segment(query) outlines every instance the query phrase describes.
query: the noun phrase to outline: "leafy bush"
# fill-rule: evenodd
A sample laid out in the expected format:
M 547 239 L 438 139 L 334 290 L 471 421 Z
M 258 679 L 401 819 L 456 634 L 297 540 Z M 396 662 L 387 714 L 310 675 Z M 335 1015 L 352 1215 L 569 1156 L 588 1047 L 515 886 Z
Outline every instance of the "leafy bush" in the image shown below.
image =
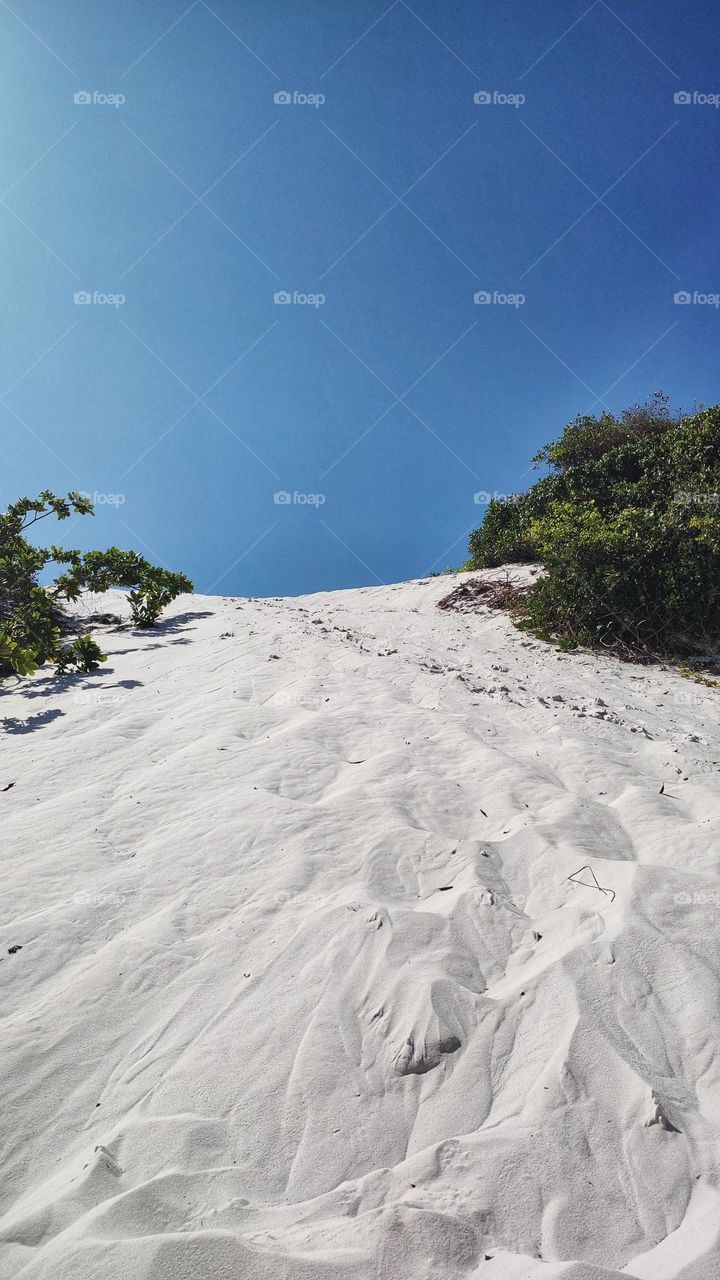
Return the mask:
M 75 639 L 71 644 L 64 645 L 58 652 L 56 658 L 56 670 L 59 675 L 65 675 L 70 670 L 87 673 L 97 668 L 101 662 L 107 661 L 107 657 L 90 635 L 84 635 Z
M 153 566 L 136 552 L 113 548 L 85 553 L 56 547 L 34 547 L 25 536 L 35 523 L 52 515 L 61 521 L 73 515 L 93 514 L 93 504 L 81 494 L 69 493 L 65 499 L 46 490 L 36 499 L 22 498 L 0 515 L 0 678 L 12 672 L 28 676 L 46 661 L 56 662 L 60 674 L 68 670 L 89 671 L 106 659 L 90 636 L 79 637 L 69 645 L 62 646 L 63 604 L 78 599 L 83 590 L 103 591 L 112 587 L 131 588 L 132 619 L 140 626 L 152 626 L 163 608 L 181 592 L 193 590 L 191 581 L 184 575 Z M 51 586 L 40 586 L 39 575 L 50 564 L 66 566 Z
M 511 562 L 531 562 L 539 559 L 539 550 L 532 531 L 534 523 L 544 512 L 554 497 L 562 491 L 562 482 L 556 476 L 547 476 L 542 479 L 525 494 L 514 494 L 502 499 L 495 498 L 490 501 L 482 526 L 471 533 L 469 541 L 469 561 L 466 567 L 472 569 L 483 567 L 491 568 Z
M 507 511 L 488 510 L 485 525 L 470 536 L 470 568 L 491 567 L 504 560 L 541 559 L 546 571 L 531 587 L 520 607 L 522 625 L 569 648 L 579 644 L 611 647 L 637 656 L 690 653 L 717 643 L 720 638 L 720 406 L 683 418 L 670 416 L 665 397 L 655 396 L 647 407 L 635 406 L 619 417 L 577 418 L 556 442 L 546 445 L 537 458 L 549 463 L 553 470 Z
M 163 610 L 178 594 L 177 585 L 178 575 L 161 569 L 155 569 L 151 578 L 146 573 L 142 576 L 139 588 L 130 592 L 128 597 L 131 607 L 131 616 L 136 625 L 142 628 L 152 627 Z
M 562 472 L 600 458 L 610 451 L 625 444 L 632 444 L 648 436 L 660 434 L 682 423 L 682 415 L 670 413 L 669 399 L 663 392 L 655 391 L 647 404 L 636 404 L 622 411 L 619 417 L 607 411 L 598 417 L 580 415 L 566 427 L 560 439 L 543 446 L 533 459 L 534 463 L 546 463 L 557 471 Z

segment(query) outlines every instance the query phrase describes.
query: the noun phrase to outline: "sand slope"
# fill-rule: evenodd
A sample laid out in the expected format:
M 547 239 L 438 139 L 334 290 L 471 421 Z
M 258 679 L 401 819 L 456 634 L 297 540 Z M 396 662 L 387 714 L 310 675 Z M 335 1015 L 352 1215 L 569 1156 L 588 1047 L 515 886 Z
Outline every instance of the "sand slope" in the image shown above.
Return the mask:
M 471 1275 L 508 1280 L 709 1280 L 720 1275 L 720 726 L 720 696 L 675 674 L 583 655 L 564 656 L 514 631 L 502 615 L 441 613 L 435 606 L 453 582 L 433 581 L 265 602 L 185 596 L 157 632 L 109 631 L 105 669 L 80 681 L 41 679 L 3 686 L 0 735 L 2 1064 L 0 1276 L 36 1280 L 365 1280 L 451 1280 Z

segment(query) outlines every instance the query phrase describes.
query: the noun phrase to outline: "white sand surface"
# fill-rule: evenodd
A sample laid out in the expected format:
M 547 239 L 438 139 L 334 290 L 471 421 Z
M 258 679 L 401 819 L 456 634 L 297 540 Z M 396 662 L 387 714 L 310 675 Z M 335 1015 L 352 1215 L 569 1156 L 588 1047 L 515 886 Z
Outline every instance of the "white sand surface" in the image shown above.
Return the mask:
M 0 695 L 0 902 L 1 1130 L 0 1276 L 37 1280 L 487 1280 L 716 1280 L 720 1273 L 720 695 L 673 672 L 586 654 L 564 655 L 516 631 L 501 613 L 444 613 L 435 606 L 456 580 L 441 579 L 272 601 L 184 596 L 155 631 L 105 630 L 108 664 L 86 678 L 7 680 Z M 124 610 L 120 594 L 82 605 Z

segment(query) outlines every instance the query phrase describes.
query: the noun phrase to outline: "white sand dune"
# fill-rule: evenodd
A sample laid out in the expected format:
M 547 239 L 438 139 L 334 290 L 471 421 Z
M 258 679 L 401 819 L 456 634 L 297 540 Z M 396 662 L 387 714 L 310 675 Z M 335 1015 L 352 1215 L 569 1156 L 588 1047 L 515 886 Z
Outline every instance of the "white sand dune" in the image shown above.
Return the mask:
M 274 601 L 183 597 L 157 632 L 107 631 L 105 668 L 79 680 L 8 681 L 3 688 L 0 767 L 2 1058 L 0 1276 L 37 1280 L 458 1280 L 469 1275 L 506 1280 L 715 1280 L 720 1274 L 720 735 L 718 694 L 668 671 L 557 651 L 526 637 L 495 612 L 443 613 L 435 606 L 454 581 L 436 580 Z

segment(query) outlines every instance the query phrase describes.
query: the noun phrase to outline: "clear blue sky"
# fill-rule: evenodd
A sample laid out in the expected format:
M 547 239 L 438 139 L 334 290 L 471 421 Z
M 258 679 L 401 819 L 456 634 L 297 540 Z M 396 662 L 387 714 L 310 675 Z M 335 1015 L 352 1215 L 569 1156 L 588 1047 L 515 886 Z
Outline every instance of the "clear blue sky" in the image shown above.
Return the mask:
M 680 6 L 670 0 L 514 0 L 394 0 L 196 0 L 15 0 L 0 3 L 2 137 L 0 407 L 3 435 L 3 500 L 49 488 L 103 494 L 96 517 L 61 529 L 68 546 L 131 546 L 194 577 L 198 590 L 230 594 L 281 594 L 399 580 L 464 560 L 467 531 L 482 520 L 475 493 L 523 489 L 532 453 L 579 412 L 621 407 L 663 387 L 680 406 L 720 401 L 720 310 L 708 303 L 675 304 L 676 291 L 719 292 L 718 187 L 719 109 L 707 101 L 674 102 L 675 93 L 720 94 L 717 54 L 720 18 L 715 0 Z M 526 297 L 523 304 L 473 302 L 477 291 Z M 325 302 L 275 303 L 279 290 Z M 74 302 L 81 291 L 118 301 Z M 497 99 L 524 94 L 522 105 Z

